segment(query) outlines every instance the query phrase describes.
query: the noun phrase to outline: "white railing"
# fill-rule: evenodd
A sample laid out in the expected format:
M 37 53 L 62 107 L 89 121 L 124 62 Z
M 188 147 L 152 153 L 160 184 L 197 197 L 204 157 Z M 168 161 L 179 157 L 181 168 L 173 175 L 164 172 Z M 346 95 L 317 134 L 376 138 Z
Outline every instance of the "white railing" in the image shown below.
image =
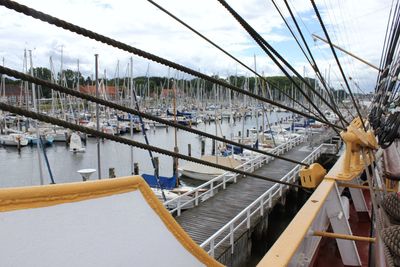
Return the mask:
M 236 183 L 239 176 L 239 174 L 230 172 L 226 172 L 209 181 L 173 199 L 164 202 L 164 207 L 176 207 L 169 210 L 171 214 L 175 212 L 177 216 L 180 216 L 183 209 L 198 205 L 200 203 L 213 196 L 218 189 L 226 189 L 226 184 L 232 182 Z M 274 157 L 261 154 L 234 168 L 248 172 L 252 172 L 270 161 L 274 159 Z M 306 137 L 304 136 L 298 136 L 298 137 L 291 139 L 287 142 L 276 147 L 269 152 L 275 155 L 281 155 L 299 144 L 305 141 Z M 187 196 L 192 196 L 192 198 L 188 198 Z
M 242 226 L 246 224 L 248 230 L 251 226 L 251 218 L 258 213 L 262 216 L 264 215 L 265 208 L 272 208 L 274 198 L 277 198 L 282 196 L 284 190 L 288 188 L 288 185 L 276 184 L 259 197 L 243 210 L 229 222 L 214 234 L 202 243 L 200 246 L 208 252 L 213 258 L 216 247 L 217 248 L 226 241 L 229 240 L 232 254 L 234 250 L 234 242 L 235 232 Z M 331 144 L 322 144 L 308 155 L 302 162 L 309 164 L 313 163 L 323 153 L 332 146 L 336 146 Z M 301 166 L 297 164 L 293 169 L 284 176 L 280 181 L 292 183 L 297 179 Z

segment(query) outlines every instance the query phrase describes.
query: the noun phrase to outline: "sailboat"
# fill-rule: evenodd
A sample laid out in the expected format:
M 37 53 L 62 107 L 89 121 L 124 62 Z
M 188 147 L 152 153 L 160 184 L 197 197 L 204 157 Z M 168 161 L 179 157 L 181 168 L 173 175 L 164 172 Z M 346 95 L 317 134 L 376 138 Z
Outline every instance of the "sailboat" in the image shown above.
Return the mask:
M 70 152 L 76 153 L 80 153 L 85 152 L 85 147 L 83 147 L 82 141 L 80 135 L 74 132 L 74 133 L 71 134 L 70 141 L 70 145 L 69 143 L 70 148 Z
M 28 141 L 23 134 L 15 133 L 11 133 L 11 134 L 0 136 L 0 144 L 4 145 L 5 146 L 26 146 L 28 145 Z

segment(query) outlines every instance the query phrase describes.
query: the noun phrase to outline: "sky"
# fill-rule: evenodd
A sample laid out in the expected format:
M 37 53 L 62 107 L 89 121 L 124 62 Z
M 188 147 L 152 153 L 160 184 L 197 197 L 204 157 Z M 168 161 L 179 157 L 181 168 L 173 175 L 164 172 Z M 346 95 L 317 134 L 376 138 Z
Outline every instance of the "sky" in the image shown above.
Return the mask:
M 111 1 L 99 0 L 18 0 L 17 2 L 140 49 L 210 75 L 226 76 L 235 74 L 253 76 L 250 72 L 158 9 L 146 0 L 115 0 Z M 31 50 L 33 67 L 53 67 L 54 71 L 58 71 L 62 68 L 76 71 L 79 58 L 79 69 L 84 76 L 92 76 L 94 72 L 94 54 L 99 54 L 99 68 L 100 76 L 109 78 L 128 75 L 128 63 L 133 56 L 133 76 L 151 75 L 155 76 L 186 77 L 184 74 L 161 65 L 64 30 L 0 6 L 0 60 L 4 59 L 4 66 L 23 71 L 24 62 L 24 49 Z M 392 0 L 318 0 L 316 2 L 333 43 L 338 45 L 373 64 L 379 66 L 385 33 Z M 252 68 L 267 76 L 282 75 L 282 71 L 274 64 L 257 44 L 223 7 L 215 0 L 153 0 L 235 56 Z M 271 1 L 251 0 L 226 0 L 234 9 L 301 74 L 311 78 L 315 75 Z M 334 88 L 339 89 L 344 83 L 328 45 L 320 41 L 314 41 L 311 34 L 315 34 L 325 37 L 309 0 L 288 0 L 320 69 Z M 342 53 L 338 52 L 339 59 L 354 91 L 370 92 L 374 90 L 377 71 Z M 282 0 L 275 0 L 285 16 L 294 29 L 289 13 Z

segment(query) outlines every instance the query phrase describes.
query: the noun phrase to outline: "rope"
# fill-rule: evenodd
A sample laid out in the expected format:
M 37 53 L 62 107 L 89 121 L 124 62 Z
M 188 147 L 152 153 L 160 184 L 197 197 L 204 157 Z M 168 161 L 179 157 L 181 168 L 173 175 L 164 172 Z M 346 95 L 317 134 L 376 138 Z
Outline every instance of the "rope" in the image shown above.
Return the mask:
M 294 184 L 259 175 L 236 169 L 209 162 L 185 155 L 145 144 L 121 137 L 116 136 L 91 129 L 86 127 L 71 123 L 55 118 L 49 116 L 26 110 L 10 105 L 0 102 L 0 109 L 6 111 L 17 114 L 34 119 L 74 130 L 80 132 L 95 136 L 101 138 L 136 147 L 146 150 L 150 150 L 157 153 L 173 157 L 207 166 L 216 168 L 231 172 L 264 180 L 269 181 L 275 183 L 286 185 L 291 187 L 304 188 L 300 185 Z
M 9 0 L 0 0 L 0 5 L 4 6 L 15 11 L 32 17 L 64 29 L 89 38 L 106 44 L 111 46 L 139 56 L 186 73 L 203 79 L 230 89 L 239 93 L 244 94 L 259 100 L 284 109 L 300 115 L 306 117 L 312 118 L 329 126 L 343 130 L 345 128 L 330 123 L 326 118 L 322 119 L 289 107 L 245 90 L 239 88 L 228 83 L 204 74 L 184 66 L 160 57 L 136 48 L 108 37 L 86 29 L 36 10 Z
M 330 47 L 335 59 L 338 66 L 343 79 L 349 92 L 350 96 L 355 107 L 358 115 L 362 123 L 364 130 L 367 131 L 366 127 L 358 106 L 353 95 L 349 85 L 346 77 L 344 73 L 334 48 L 333 47 L 331 40 L 323 22 L 317 7 L 314 1 L 315 0 L 310 0 L 313 6 L 315 12 L 322 28 L 324 32 Z
M 146 118 L 150 120 L 165 124 L 166 125 L 184 130 L 188 132 L 210 138 L 218 141 L 223 142 L 246 149 L 266 155 L 277 158 L 287 161 L 305 166 L 309 165 L 292 159 L 287 158 L 254 148 L 252 146 L 248 146 L 225 139 L 221 137 L 216 136 L 191 128 L 185 126 L 175 122 L 165 120 L 155 116 L 145 113 L 139 111 L 131 108 L 125 107 L 109 101 L 105 100 L 64 87 L 20 72 L 4 67 L 0 66 L 0 72 L 7 75 L 43 86 L 43 87 L 47 87 L 57 91 L 96 103 L 115 109 L 123 111 L 129 113 L 137 115 L 140 117 Z
M 286 6 L 294 23 L 295 23 L 296 28 L 299 33 L 302 40 L 310 57 L 311 58 L 308 58 L 304 50 L 297 39 L 283 15 L 278 8 L 279 7 L 275 4 L 274 0 L 272 0 L 276 8 L 280 14 L 286 25 L 289 29 L 292 34 L 292 35 L 296 40 L 306 58 L 318 77 L 322 84 L 330 100 L 332 105 L 335 109 L 337 114 L 341 113 L 340 112 L 329 90 L 325 80 L 323 76 L 320 71 L 318 66 L 308 45 L 306 40 L 290 7 L 287 0 L 284 0 Z M 343 127 L 345 127 L 344 122 L 343 120 L 340 120 L 342 124 Z
M 400 225 L 395 225 L 397 226 L 390 226 L 382 230 L 381 233 L 382 239 L 392 255 L 393 258 L 393 262 L 395 266 L 400 266 Z
M 381 203 L 382 208 L 384 209 L 386 213 L 390 216 L 390 218 L 396 220 L 394 221 L 400 222 L 400 193 L 388 193 L 383 199 Z

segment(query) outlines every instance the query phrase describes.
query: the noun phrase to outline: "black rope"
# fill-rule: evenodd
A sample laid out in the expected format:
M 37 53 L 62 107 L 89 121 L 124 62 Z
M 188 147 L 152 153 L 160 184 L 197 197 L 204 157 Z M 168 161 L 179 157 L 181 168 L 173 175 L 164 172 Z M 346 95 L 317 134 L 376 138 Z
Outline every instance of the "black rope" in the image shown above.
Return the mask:
M 137 115 L 144 118 L 164 124 L 173 127 L 181 129 L 186 131 L 222 142 L 223 142 L 259 153 L 277 158 L 306 166 L 308 166 L 307 164 L 291 159 L 287 158 L 254 148 L 251 146 L 244 145 L 227 139 L 210 134 L 170 121 L 162 119 L 156 116 L 151 115 L 131 108 L 125 107 L 109 101 L 97 98 L 93 96 L 52 83 L 8 68 L 0 66 L 0 73 L 19 79 L 21 79 L 45 87 L 47 87 L 62 93 L 77 97 L 96 103 L 118 110 Z
M 392 5 L 387 25 L 380 66 L 383 71 L 379 73 L 375 89 L 376 93 L 369 116 L 369 120 L 371 125 L 374 129 L 381 147 L 386 148 L 390 146 L 396 139 L 400 138 L 400 112 L 388 110 L 389 108 L 399 106 L 398 97 L 399 97 L 398 92 L 400 85 L 398 78 L 400 71 L 399 39 L 400 37 L 400 4 L 398 0 L 395 7 Z
M 226 1 L 222 0 L 216 0 L 224 6 L 227 10 L 239 23 L 244 28 L 263 50 L 274 62 L 280 69 L 289 79 L 302 94 L 307 101 L 313 106 L 323 119 L 327 121 L 325 116 L 312 100 L 301 88 L 289 74 L 283 66 L 279 62 L 275 57 L 276 56 L 281 61 L 315 94 L 320 97 L 325 104 L 335 113 L 335 109 L 316 91 L 312 87 L 277 51 L 250 26 Z M 335 132 L 339 135 L 339 132 L 334 128 Z M 344 128 L 339 127 L 343 130 Z M 338 115 L 340 119 L 340 115 L 338 114 Z
M 356 102 L 345 75 L 334 48 L 332 44 L 331 40 L 323 22 L 317 7 L 314 1 L 315 0 L 310 0 L 312 4 L 317 17 L 326 37 L 337 64 L 339 68 L 340 72 L 348 90 L 351 98 L 362 124 L 365 131 L 367 131 L 367 129 L 365 125 L 364 120 L 361 114 L 358 106 Z
M 259 100 L 295 113 L 305 117 L 311 118 L 337 129 L 344 130 L 342 127 L 332 124 L 324 117 L 324 119 L 318 118 L 276 102 L 239 88 L 228 83 L 189 68 L 168 60 L 152 54 L 105 36 L 86 29 L 36 10 L 9 0 L 0 0 L 0 5 L 4 6 L 15 11 L 40 20 L 64 29 L 95 40 L 134 54 L 153 61 L 163 65 L 168 66 L 186 73 L 203 79 L 230 89 L 237 92 L 244 94 Z
M 287 97 L 292 100 L 305 110 L 307 110 L 316 116 L 318 117 L 320 116 L 316 114 L 307 107 L 300 102 L 293 98 L 283 90 L 280 88 L 275 84 L 273 82 L 267 81 L 267 79 L 248 66 L 237 58 L 228 52 L 205 36 L 189 25 L 158 4 L 151 0 L 146 0 L 166 14 L 181 24 L 200 37 L 209 43 L 229 57 L 254 74 L 264 81 L 267 84 L 272 86 L 272 88 L 276 88 L 277 89 L 283 94 Z
M 173 157 L 179 158 L 183 160 L 189 161 L 208 166 L 243 175 L 252 177 L 276 183 L 299 188 L 304 188 L 300 185 L 294 184 L 277 180 L 260 175 L 220 165 L 215 163 L 209 162 L 192 157 L 153 146 L 145 144 L 121 137 L 105 133 L 79 125 L 68 122 L 42 114 L 37 113 L 32 111 L 25 110 L 2 102 L 0 102 L 0 110 L 2 110 L 17 114 L 34 119 L 77 131 L 98 137 L 114 141 L 120 143 L 136 147 L 141 149 L 154 151 L 153 152 Z
M 320 71 L 318 66 L 307 43 L 304 36 L 290 7 L 287 0 L 284 0 L 286 6 L 295 25 L 297 30 L 298 31 L 303 42 L 310 57 L 310 59 L 309 60 L 304 50 L 302 49 L 303 53 L 306 57 L 317 76 L 320 80 L 326 92 L 327 93 L 333 107 L 335 107 L 336 111 L 337 114 L 341 114 L 343 119 L 344 120 L 340 119 L 341 122 L 343 127 L 345 127 L 344 122 L 348 123 L 344 118 L 335 102 L 332 96 L 324 78 Z M 278 9 L 278 7 L 276 6 L 274 1 L 272 0 L 276 8 Z M 279 12 L 284 20 L 286 19 L 282 16 L 281 12 Z M 288 27 L 289 27 L 288 23 L 285 22 L 287 26 Z M 294 37 L 294 34 L 291 30 L 291 32 Z M 300 47 L 302 48 L 298 42 L 297 42 Z

